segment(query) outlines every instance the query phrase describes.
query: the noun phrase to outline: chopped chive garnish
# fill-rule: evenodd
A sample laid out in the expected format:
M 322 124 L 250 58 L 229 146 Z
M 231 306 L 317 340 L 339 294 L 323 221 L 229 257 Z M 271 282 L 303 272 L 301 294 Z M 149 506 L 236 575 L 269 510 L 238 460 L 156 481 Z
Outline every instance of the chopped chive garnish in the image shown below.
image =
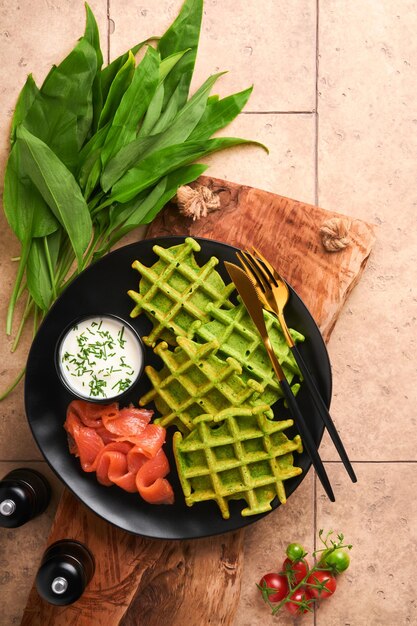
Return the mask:
M 125 391 L 132 385 L 135 368 L 126 354 L 121 356 L 120 351 L 125 351 L 128 338 L 126 338 L 125 326 L 120 326 L 116 331 L 108 330 L 102 320 L 98 321 L 93 320 L 83 324 L 79 329 L 78 325 L 73 327 L 74 335 L 66 350 L 61 353 L 61 359 L 68 376 L 79 380 L 80 388 L 89 386 L 89 396 L 94 397 L 107 397 L 106 388 L 121 393 Z

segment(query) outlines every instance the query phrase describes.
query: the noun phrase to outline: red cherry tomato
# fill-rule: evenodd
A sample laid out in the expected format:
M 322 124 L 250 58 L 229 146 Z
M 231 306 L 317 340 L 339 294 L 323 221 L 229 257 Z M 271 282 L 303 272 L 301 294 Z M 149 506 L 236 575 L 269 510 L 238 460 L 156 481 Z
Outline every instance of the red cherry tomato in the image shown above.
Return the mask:
M 325 583 L 325 587 L 321 590 L 313 587 L 309 587 L 308 589 L 310 596 L 318 599 L 322 599 L 326 598 L 330 596 L 335 592 L 337 584 L 336 579 L 331 572 L 325 571 L 320 570 L 313 573 L 308 577 L 307 582 L 309 584 L 313 584 L 315 585 Z
M 286 558 L 283 563 L 282 573 L 288 573 L 290 582 L 293 587 L 297 584 L 307 575 L 309 568 L 307 561 L 305 559 L 295 562 L 292 561 L 288 558 Z
M 291 595 L 290 598 L 293 602 L 287 602 L 285 605 L 286 610 L 293 615 L 298 615 L 303 614 L 309 611 L 306 605 L 308 601 L 311 597 L 308 590 L 300 588 Z M 305 603 L 301 607 L 298 603 L 299 602 Z
M 261 590 L 267 588 L 276 590 L 276 593 L 268 593 L 268 597 L 271 602 L 278 602 L 282 600 L 287 594 L 289 590 L 288 585 L 287 578 L 284 576 L 277 573 L 269 573 L 264 575 L 260 581 L 259 586 Z

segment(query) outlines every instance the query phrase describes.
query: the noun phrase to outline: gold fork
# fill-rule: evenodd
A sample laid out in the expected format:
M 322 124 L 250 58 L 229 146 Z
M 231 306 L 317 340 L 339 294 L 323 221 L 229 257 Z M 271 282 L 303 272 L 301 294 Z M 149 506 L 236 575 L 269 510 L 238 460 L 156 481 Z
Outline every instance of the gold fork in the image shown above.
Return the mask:
M 357 482 L 356 476 L 345 449 L 326 405 L 318 389 L 311 373 L 290 333 L 284 317 L 284 309 L 290 297 L 290 292 L 286 283 L 279 274 L 261 253 L 253 247 L 253 254 L 247 251 L 237 252 L 238 257 L 247 274 L 254 284 L 258 297 L 264 308 L 277 316 L 287 343 L 291 350 L 302 374 L 311 397 L 321 418 L 324 423 L 346 469 L 352 481 Z
M 256 248 L 252 247 L 253 254 L 243 251 L 237 255 L 245 270 L 255 281 L 259 297 L 265 309 L 276 315 L 280 323 L 285 338 L 289 346 L 293 347 L 295 343 L 290 333 L 284 317 L 284 309 L 289 297 L 289 290 L 286 283 Z M 254 254 L 264 263 L 263 267 L 254 255 Z

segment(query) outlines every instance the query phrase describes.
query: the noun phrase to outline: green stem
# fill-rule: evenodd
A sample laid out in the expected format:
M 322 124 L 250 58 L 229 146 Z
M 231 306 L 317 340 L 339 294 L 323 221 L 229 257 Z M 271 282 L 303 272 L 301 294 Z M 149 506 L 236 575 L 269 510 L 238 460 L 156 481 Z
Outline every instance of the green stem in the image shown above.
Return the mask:
M 25 324 L 30 314 L 33 307 L 34 302 L 30 294 L 28 294 L 26 303 L 25 307 L 18 330 L 15 337 L 11 350 L 12 354 L 16 349 L 20 340 L 21 335 Z
M 35 308 L 34 314 L 33 325 L 33 332 L 32 334 L 34 339 L 39 327 L 43 320 L 46 314 L 46 311 L 42 311 L 37 305 Z
M 66 242 L 67 246 L 64 250 L 60 260 L 57 275 L 56 283 L 59 289 L 61 284 L 66 277 L 75 259 L 72 249 L 69 247 L 68 242 Z
M 18 301 L 25 290 L 27 286 L 27 282 L 25 281 L 21 283 L 18 294 L 17 295 L 17 301 Z
M 93 217 L 94 213 L 94 209 L 96 209 L 98 204 L 102 199 L 105 195 L 105 192 L 100 192 L 93 199 L 88 202 L 88 206 L 91 214 Z
M 89 264 L 96 248 L 100 241 L 101 237 L 100 233 L 97 231 L 95 231 L 93 238 L 83 260 L 82 269 L 85 269 Z
M 35 306 L 35 308 L 33 320 L 33 328 L 32 333 L 33 339 L 35 336 L 37 331 L 38 323 L 38 313 L 39 309 L 38 306 Z
M 20 260 L 12 294 L 10 299 L 7 313 L 6 326 L 6 334 L 9 335 L 11 334 L 14 311 L 18 296 L 20 287 L 22 281 L 29 252 L 30 246 L 30 242 L 25 242 L 22 246 L 22 252 Z
M 4 400 L 13 390 L 18 384 L 24 375 L 26 370 L 26 367 L 24 367 L 15 380 L 3 393 L 0 397 L 0 402 Z
M 57 296 L 56 291 L 56 282 L 55 284 L 56 278 L 53 270 L 52 263 L 47 238 L 48 237 L 44 236 L 43 239 L 45 255 L 51 283 L 52 290 L 53 300 L 55 300 Z

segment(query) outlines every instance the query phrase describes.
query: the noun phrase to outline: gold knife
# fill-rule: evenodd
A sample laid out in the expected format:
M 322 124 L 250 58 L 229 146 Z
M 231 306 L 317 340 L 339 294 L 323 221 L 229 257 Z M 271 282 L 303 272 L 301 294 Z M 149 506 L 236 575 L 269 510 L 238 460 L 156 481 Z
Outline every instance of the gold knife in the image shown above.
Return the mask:
M 276 356 L 269 338 L 265 323 L 262 305 L 258 298 L 255 287 L 245 272 L 238 266 L 225 261 L 224 264 L 245 306 L 261 337 L 286 400 L 291 414 L 301 437 L 304 447 L 310 458 L 320 480 L 330 500 L 334 502 L 335 498 L 325 469 L 318 452 L 310 431 L 300 410 L 296 399 L 286 378 L 283 370 Z

